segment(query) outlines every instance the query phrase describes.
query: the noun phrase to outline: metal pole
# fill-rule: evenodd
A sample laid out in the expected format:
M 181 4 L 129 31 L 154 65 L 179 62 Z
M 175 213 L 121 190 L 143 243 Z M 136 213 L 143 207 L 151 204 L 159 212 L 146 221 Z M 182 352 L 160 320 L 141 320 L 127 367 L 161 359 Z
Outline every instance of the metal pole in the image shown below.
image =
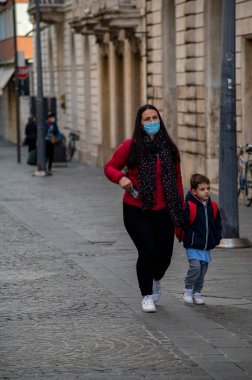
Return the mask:
M 15 77 L 15 89 L 16 109 L 16 124 L 17 144 L 17 163 L 21 163 L 20 141 L 20 107 L 19 90 L 18 69 L 18 60 L 17 43 L 16 22 L 16 17 L 15 0 L 13 0 L 13 31 L 14 47 Z
M 236 126 L 236 98 L 235 57 L 235 0 L 222 0 L 222 52 L 221 75 L 221 101 L 220 124 L 220 146 L 219 169 L 219 204 L 223 222 L 223 234 L 224 240 L 220 243 L 224 247 L 231 247 L 244 246 L 244 240 L 239 238 L 239 225 L 238 208 L 237 185 L 237 159 Z
M 36 10 L 36 14 L 35 18 L 36 22 L 36 53 L 37 75 L 37 87 L 36 108 L 37 130 L 37 171 L 35 175 L 41 176 L 45 175 L 45 169 L 46 165 L 45 158 L 45 145 L 44 124 L 43 101 L 43 88 L 42 67 L 41 50 L 40 27 L 40 7 L 39 0 L 35 0 Z

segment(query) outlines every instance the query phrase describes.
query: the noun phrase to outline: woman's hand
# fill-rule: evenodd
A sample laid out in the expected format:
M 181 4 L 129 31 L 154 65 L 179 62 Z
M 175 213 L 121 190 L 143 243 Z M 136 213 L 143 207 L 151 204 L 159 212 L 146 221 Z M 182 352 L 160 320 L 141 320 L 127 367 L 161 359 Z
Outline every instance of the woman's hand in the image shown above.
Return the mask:
M 121 178 L 119 182 L 119 184 L 125 191 L 129 192 L 133 186 L 131 180 L 128 178 L 124 176 L 124 177 Z

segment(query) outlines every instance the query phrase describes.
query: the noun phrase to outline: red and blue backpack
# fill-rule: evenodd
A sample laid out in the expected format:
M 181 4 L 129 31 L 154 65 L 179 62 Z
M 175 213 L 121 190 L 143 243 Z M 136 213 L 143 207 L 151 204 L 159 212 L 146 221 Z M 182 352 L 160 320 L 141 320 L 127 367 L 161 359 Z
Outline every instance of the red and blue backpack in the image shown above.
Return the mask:
M 189 224 L 187 227 L 187 228 L 194 223 L 197 213 L 197 207 L 196 203 L 193 202 L 188 200 L 189 201 L 184 201 L 184 208 L 186 204 L 187 203 L 189 207 Z M 175 230 L 175 234 L 180 243 L 182 240 L 183 242 L 185 231 L 185 229 L 181 227 L 176 227 Z M 214 220 L 216 219 L 218 208 L 217 203 L 212 200 L 211 199 L 212 209 L 213 207 Z

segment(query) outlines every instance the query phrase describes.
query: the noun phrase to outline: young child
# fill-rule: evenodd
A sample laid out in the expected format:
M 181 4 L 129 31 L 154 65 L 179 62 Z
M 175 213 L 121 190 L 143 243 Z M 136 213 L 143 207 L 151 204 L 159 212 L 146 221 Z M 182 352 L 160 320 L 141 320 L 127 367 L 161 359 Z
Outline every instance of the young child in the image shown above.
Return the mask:
M 184 248 L 185 246 L 189 263 L 189 267 L 185 281 L 185 287 L 183 296 L 183 300 L 187 303 L 190 304 L 194 303 L 200 305 L 205 303 L 201 295 L 201 291 L 203 287 L 205 276 L 208 268 L 208 264 L 211 260 L 211 255 L 210 250 L 214 248 L 220 243 L 222 230 L 221 217 L 217 206 L 215 202 L 211 201 L 209 194 L 210 194 L 210 181 L 206 176 L 199 174 L 194 174 L 191 176 L 190 183 L 191 188 L 185 198 L 184 218 L 185 224 L 185 228 L 183 242 Z M 191 220 L 192 216 L 192 208 L 194 208 L 194 221 Z M 195 207 L 192 203 L 193 203 L 197 206 Z

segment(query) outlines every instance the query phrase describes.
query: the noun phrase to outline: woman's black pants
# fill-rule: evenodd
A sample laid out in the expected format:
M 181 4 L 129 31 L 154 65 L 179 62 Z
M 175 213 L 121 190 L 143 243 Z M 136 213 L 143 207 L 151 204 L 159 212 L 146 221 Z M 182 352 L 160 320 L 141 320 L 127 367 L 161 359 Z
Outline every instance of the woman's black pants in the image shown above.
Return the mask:
M 149 211 L 142 211 L 141 208 L 123 204 L 123 212 L 124 222 L 126 229 L 134 243 L 138 251 L 138 258 L 136 266 L 138 280 L 140 291 L 143 296 L 152 294 L 153 279 L 160 280 L 164 275 L 170 264 L 173 251 L 174 237 L 174 227 L 167 210 Z

